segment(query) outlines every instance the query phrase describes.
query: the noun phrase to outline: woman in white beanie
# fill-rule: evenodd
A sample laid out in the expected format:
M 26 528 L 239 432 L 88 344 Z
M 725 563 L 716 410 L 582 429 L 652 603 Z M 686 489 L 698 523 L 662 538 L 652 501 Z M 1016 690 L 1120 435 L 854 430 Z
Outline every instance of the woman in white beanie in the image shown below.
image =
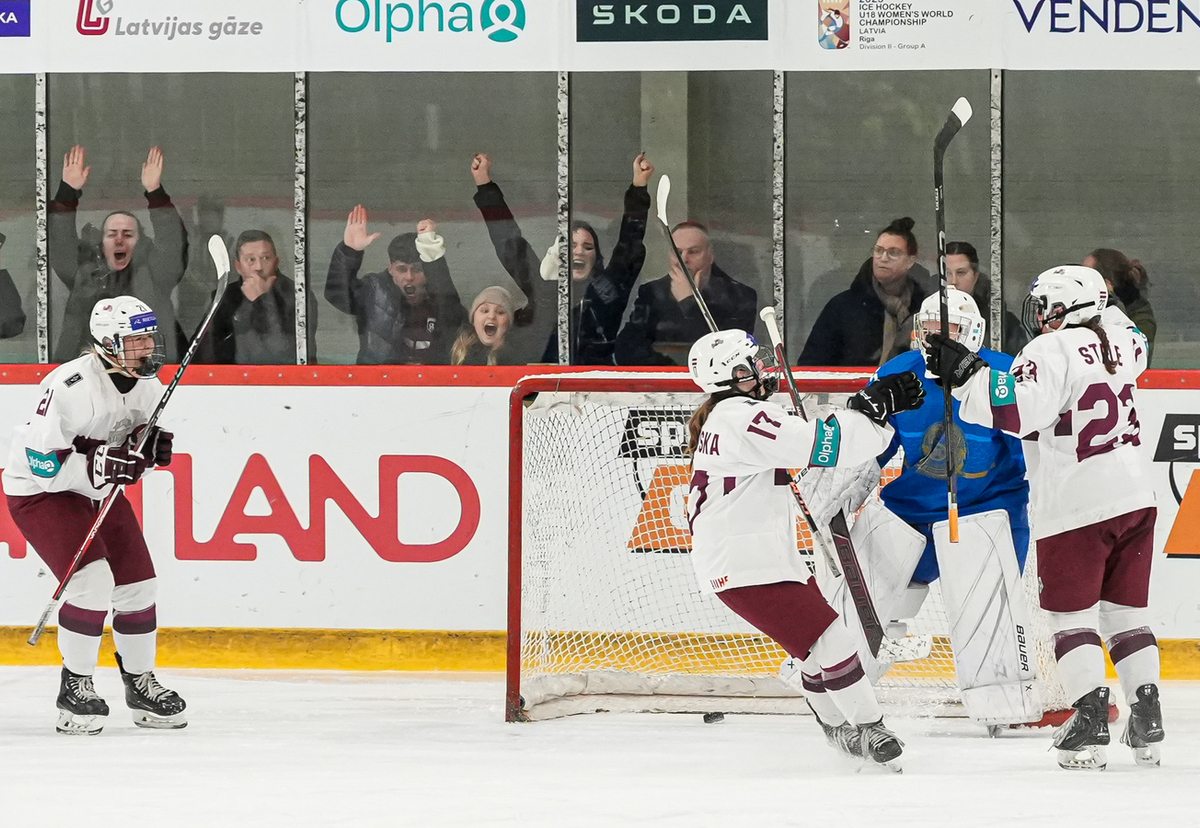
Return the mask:
M 481 291 L 472 302 L 468 322 L 453 345 L 451 351 L 451 364 L 477 365 L 522 364 L 509 351 L 505 350 L 506 338 L 512 322 L 514 309 L 513 297 L 506 288 L 498 286 L 490 286 Z

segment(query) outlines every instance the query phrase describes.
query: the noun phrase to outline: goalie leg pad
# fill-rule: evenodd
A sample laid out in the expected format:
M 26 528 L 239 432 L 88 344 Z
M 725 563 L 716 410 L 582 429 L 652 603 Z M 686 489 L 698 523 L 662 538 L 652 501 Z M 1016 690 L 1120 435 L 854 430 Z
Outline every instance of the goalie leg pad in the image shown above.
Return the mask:
M 1006 510 L 993 510 L 959 519 L 959 542 L 951 545 L 946 520 L 934 524 L 933 532 L 941 576 L 941 588 L 950 625 L 950 634 L 959 686 L 969 718 L 983 725 L 1011 724 L 1039 720 L 1043 711 L 1033 666 L 1033 643 L 1024 588 Z

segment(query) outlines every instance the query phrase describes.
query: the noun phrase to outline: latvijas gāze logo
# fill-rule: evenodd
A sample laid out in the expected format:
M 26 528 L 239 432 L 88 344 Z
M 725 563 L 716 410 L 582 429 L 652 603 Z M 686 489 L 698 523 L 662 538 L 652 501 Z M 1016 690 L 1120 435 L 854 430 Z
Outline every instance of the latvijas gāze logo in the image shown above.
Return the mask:
M 479 31 L 495 42 L 506 43 L 516 40 L 526 26 L 526 11 L 522 0 L 485 0 L 477 6 L 466 2 L 456 2 L 445 8 L 442 3 L 420 0 L 414 5 L 406 2 L 382 4 L 382 0 L 338 0 L 335 9 L 336 23 L 342 31 L 353 34 L 368 31 L 385 34 L 386 41 L 391 43 L 396 35 L 412 33 L 437 32 L 461 33 Z

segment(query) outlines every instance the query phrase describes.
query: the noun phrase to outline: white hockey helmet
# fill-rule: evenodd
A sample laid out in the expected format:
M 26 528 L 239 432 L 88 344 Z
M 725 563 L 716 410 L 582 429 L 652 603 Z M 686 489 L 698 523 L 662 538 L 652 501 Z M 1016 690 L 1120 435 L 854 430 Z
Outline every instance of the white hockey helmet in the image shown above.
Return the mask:
M 748 379 L 755 379 L 765 391 L 765 396 L 769 396 L 777 386 L 777 379 L 764 377 L 759 364 L 773 363 L 767 350 L 759 345 L 752 335 L 736 328 L 706 334 L 694 343 L 690 350 L 688 364 L 692 380 L 705 392 L 712 393 L 732 388 L 737 384 Z
M 970 294 L 953 287 L 948 287 L 947 316 L 953 338 L 974 352 L 978 352 L 983 345 L 985 333 L 985 321 L 978 309 L 976 302 Z M 923 349 L 926 334 L 941 332 L 940 301 L 940 292 L 935 292 L 924 299 L 919 310 L 914 316 L 914 327 L 912 345 L 912 350 Z
M 157 317 L 150 307 L 133 296 L 120 296 L 110 299 L 101 299 L 93 308 L 90 319 L 90 331 L 96 350 L 103 360 L 112 366 L 109 370 L 139 379 L 154 377 L 165 361 L 165 338 L 159 328 Z M 151 336 L 152 346 L 126 353 L 127 338 Z
M 1085 324 L 1102 313 L 1108 302 L 1107 285 L 1099 272 L 1092 268 L 1079 265 L 1063 265 L 1043 272 L 1034 281 L 1023 307 L 1023 323 L 1033 336 L 1043 332 L 1054 322 L 1061 322 L 1060 326 Z

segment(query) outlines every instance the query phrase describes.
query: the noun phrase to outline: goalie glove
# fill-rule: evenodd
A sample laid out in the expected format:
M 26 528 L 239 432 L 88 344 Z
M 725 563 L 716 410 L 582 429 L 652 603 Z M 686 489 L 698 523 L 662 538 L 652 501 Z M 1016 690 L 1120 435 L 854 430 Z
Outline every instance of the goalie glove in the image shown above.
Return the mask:
M 871 383 L 848 400 L 846 407 L 861 413 L 880 425 L 885 425 L 890 417 L 896 413 L 917 408 L 921 405 L 926 393 L 923 385 L 915 373 L 910 371 L 886 376 Z
M 158 426 L 154 426 L 151 434 L 147 439 L 142 452 L 147 461 L 147 467 L 164 467 L 170 465 L 173 453 L 173 433 L 165 430 Z M 136 448 L 139 438 L 146 427 L 144 424 L 136 427 L 126 442 L 126 444 L 131 450 Z
M 800 476 L 798 484 L 807 507 L 818 525 L 827 526 L 839 510 L 848 516 L 855 514 L 874 491 L 881 479 L 881 468 L 876 460 L 870 460 L 854 468 L 811 467 Z
M 556 238 L 541 261 L 539 271 L 542 279 L 546 281 L 556 281 L 559 277 L 559 259 L 561 247 L 560 239 Z
M 87 456 L 89 477 L 93 487 L 99 489 L 109 485 L 133 485 L 139 480 L 149 464 L 145 458 L 126 445 L 113 446 L 101 445 L 89 451 Z
M 942 379 L 952 389 L 962 386 L 978 371 L 987 366 L 986 362 L 966 346 L 951 338 L 944 337 L 939 333 L 932 333 L 926 336 L 927 350 L 926 363 L 930 374 Z

